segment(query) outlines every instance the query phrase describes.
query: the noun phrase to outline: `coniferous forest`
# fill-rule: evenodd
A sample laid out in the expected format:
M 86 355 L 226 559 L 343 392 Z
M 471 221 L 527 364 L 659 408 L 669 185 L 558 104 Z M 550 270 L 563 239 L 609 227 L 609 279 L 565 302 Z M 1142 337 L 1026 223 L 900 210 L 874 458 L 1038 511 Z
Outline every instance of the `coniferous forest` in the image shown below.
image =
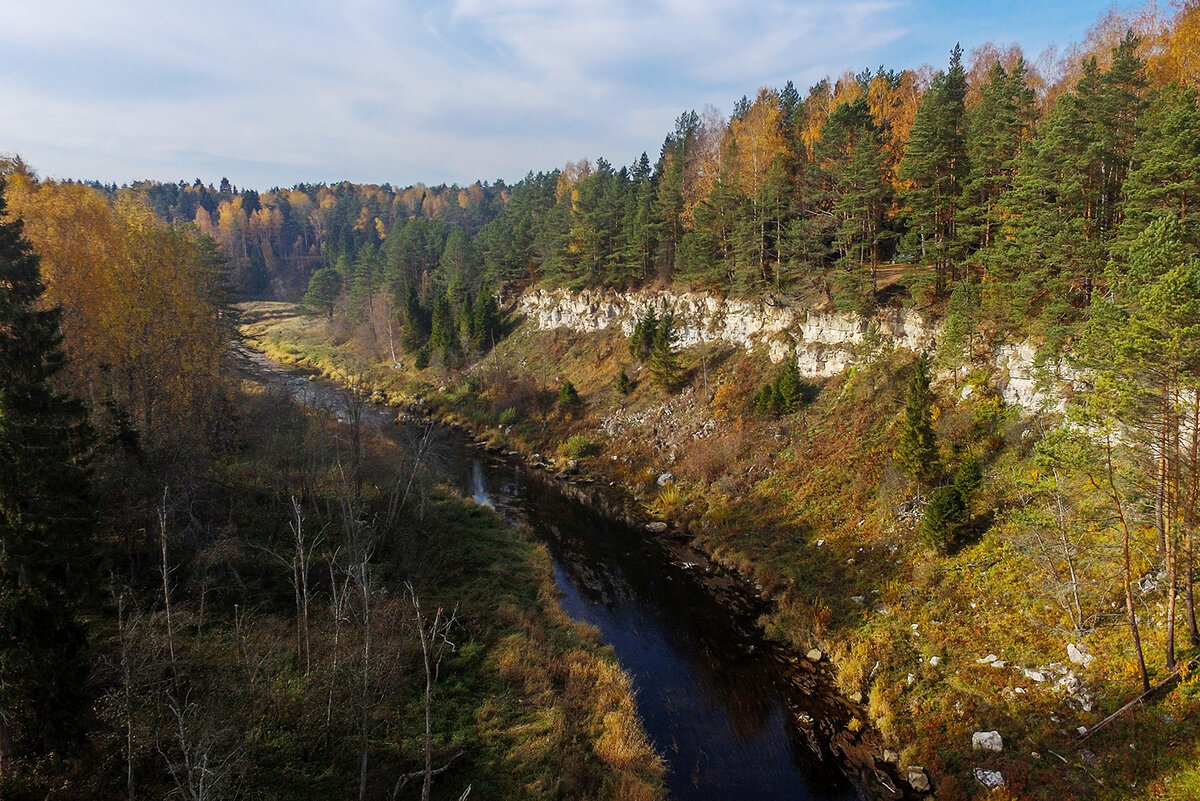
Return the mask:
M 1075 48 L 1035 58 L 1014 46 L 953 47 L 936 67 L 870 67 L 800 89 L 790 82 L 742 96 L 728 116 L 712 108 L 682 112 L 660 146 L 619 167 L 602 156 L 504 181 L 460 185 L 304 184 L 265 191 L 192 181 L 115 184 L 44 179 L 16 154 L 0 161 L 0 790 L 2 798 L 665 798 L 665 763 L 639 721 L 632 684 L 598 634 L 561 611 L 547 546 L 450 486 L 437 471 L 435 417 L 572 482 L 597 486 L 636 519 L 656 521 L 752 585 L 770 607 L 756 622 L 766 638 L 823 666 L 832 689 L 855 707 L 849 730 L 921 793 L 938 798 L 1200 798 L 1200 637 L 1193 598 L 1200 488 L 1200 3 L 1108 13 Z M 517 313 L 518 297 L 537 289 L 641 299 L 685 293 L 861 320 L 849 366 L 834 375 L 804 375 L 792 359 L 681 335 L 692 322 L 653 302 L 625 331 L 541 330 Z M 346 389 L 341 413 L 303 406 L 245 375 L 244 345 L 335 379 Z M 996 352 L 1027 346 L 1050 402 L 1031 409 L 1004 400 Z M 886 311 L 917 313 L 934 333 L 925 352 L 886 346 L 876 321 Z M 364 407 L 401 406 L 411 424 L 388 434 L 364 424 Z M 1002 750 L 972 743 L 988 731 L 1004 735 Z

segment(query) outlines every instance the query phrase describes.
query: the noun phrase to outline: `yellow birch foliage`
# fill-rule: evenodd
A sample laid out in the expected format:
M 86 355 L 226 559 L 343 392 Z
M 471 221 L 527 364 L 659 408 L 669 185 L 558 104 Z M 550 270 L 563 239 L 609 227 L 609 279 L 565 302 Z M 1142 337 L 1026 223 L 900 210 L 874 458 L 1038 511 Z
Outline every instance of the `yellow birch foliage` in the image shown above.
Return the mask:
M 766 88 L 760 90 L 754 102 L 742 119 L 733 118 L 729 124 L 729 139 L 731 146 L 725 149 L 732 154 L 731 169 L 737 183 L 746 195 L 752 197 L 756 196 L 772 161 L 783 152 L 786 144 L 783 134 L 779 94 Z
M 140 196 L 126 191 L 113 204 L 98 191 L 79 184 L 37 181 L 29 176 L 13 175 L 6 193 L 12 214 L 25 220 L 26 235 L 41 258 L 46 303 L 62 305 L 64 344 L 70 360 L 64 377 L 69 389 L 89 403 L 93 411 L 113 403 L 127 412 L 146 441 L 154 443 L 164 432 L 185 435 L 206 420 L 220 394 L 220 361 L 227 343 L 213 298 L 219 274 L 195 227 L 172 227 L 160 221 Z

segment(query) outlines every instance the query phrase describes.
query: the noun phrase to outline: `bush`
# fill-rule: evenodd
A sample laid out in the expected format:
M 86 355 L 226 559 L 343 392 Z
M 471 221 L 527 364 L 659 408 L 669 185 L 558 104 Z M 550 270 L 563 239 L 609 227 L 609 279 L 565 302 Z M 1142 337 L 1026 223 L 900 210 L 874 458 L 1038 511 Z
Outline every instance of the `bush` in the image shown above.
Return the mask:
M 567 407 L 578 406 L 581 402 L 580 396 L 573 384 L 569 381 L 565 381 L 560 387 L 558 394 L 558 403 L 562 406 Z
M 623 368 L 618 374 L 614 382 L 614 387 L 619 394 L 623 395 L 627 395 L 633 390 L 633 383 Z
M 921 539 L 925 544 L 941 553 L 947 553 L 955 547 L 961 530 L 969 518 L 969 510 L 971 499 L 982 482 L 982 472 L 976 459 L 970 458 L 958 468 L 951 484 L 940 487 L 932 495 L 925 511 L 920 532 Z
M 518 414 L 515 408 L 511 407 L 507 407 L 501 412 L 498 418 L 498 425 L 502 427 L 507 427 L 516 423 L 518 418 Z
M 925 544 L 941 553 L 945 553 L 952 549 L 958 532 L 966 517 L 966 506 L 957 487 L 952 484 L 937 488 L 926 507 L 920 532 L 921 539 Z
M 564 458 L 573 459 L 583 458 L 595 454 L 598 450 L 596 445 L 589 440 L 586 436 L 580 435 L 573 435 L 560 447 L 560 452 Z

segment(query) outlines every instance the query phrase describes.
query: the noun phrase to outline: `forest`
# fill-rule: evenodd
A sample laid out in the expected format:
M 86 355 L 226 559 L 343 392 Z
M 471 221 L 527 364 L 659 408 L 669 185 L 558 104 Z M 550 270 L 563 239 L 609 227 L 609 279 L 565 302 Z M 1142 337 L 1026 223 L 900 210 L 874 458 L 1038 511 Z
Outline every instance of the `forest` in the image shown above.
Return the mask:
M 372 399 L 423 404 L 516 451 L 544 454 L 605 479 L 639 513 L 663 520 L 758 585 L 774 605 L 761 627 L 791 649 L 830 654 L 836 684 L 901 761 L 930 770 L 938 797 L 1189 798 L 1200 792 L 1200 694 L 1194 581 L 1200 483 L 1200 3 L 1108 13 L 1075 48 L 1030 59 L 1015 45 L 954 46 L 940 67 L 871 67 L 799 89 L 791 83 L 742 96 L 727 118 L 714 108 L 681 113 L 658 151 L 619 168 L 603 157 L 471 186 L 306 184 L 263 191 L 192 181 L 115 184 L 43 179 L 17 155 L 0 162 L 0 662 L 0 793 L 6 798 L 447 797 L 661 798 L 663 767 L 640 728 L 627 679 L 595 637 L 558 610 L 545 550 L 440 484 L 422 442 L 383 438 L 243 380 L 233 343 L 244 335 L 275 357 L 323 370 L 346 383 L 350 411 Z M 937 323 L 936 351 L 890 352 L 868 336 L 843 375 L 814 381 L 759 354 L 676 346 L 681 319 L 649 313 L 627 337 L 533 332 L 512 313 L 516 297 L 532 287 L 647 293 L 664 289 L 861 316 L 911 308 Z M 1060 409 L 1019 410 L 997 397 L 992 353 L 1011 342 L 1034 342 L 1043 371 L 1074 382 Z M 1009 784 L 995 793 L 973 780 L 969 730 L 993 727 L 1022 742 L 992 759 Z M 1084 690 L 1062 677 L 1053 696 L 1029 684 L 1064 660 L 1063 641 L 1100 656 Z M 992 667 L 1028 664 L 1014 681 Z M 666 462 L 677 480 L 656 484 Z

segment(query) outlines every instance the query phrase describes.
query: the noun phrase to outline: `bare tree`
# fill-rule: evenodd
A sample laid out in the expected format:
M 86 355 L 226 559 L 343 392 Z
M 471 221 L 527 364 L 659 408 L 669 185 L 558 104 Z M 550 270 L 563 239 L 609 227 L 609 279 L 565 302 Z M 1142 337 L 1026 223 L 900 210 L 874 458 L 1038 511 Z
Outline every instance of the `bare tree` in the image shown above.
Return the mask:
M 306 678 L 311 670 L 311 647 L 309 622 L 310 602 L 309 576 L 315 551 L 324 538 L 324 529 L 311 537 L 305 534 L 304 521 L 301 505 L 297 497 L 291 495 L 292 518 L 288 525 L 292 535 L 289 554 L 269 548 L 259 548 L 290 570 L 290 581 L 293 589 L 296 609 L 296 642 L 298 662 L 303 662 Z
M 432 705 L 434 688 L 437 681 L 442 659 L 447 651 L 454 652 L 455 644 L 447 638 L 457 619 L 457 605 L 448 613 L 441 607 L 437 608 L 431 621 L 423 614 L 417 593 L 411 582 L 405 582 L 413 609 L 422 653 L 425 684 L 424 697 L 425 735 L 424 751 L 425 763 L 423 775 L 422 801 L 429 801 L 432 782 L 435 773 L 432 762 L 433 754 Z M 439 773 L 447 768 L 448 764 L 435 772 Z
M 185 698 L 170 698 L 167 703 L 174 722 L 173 742 L 165 746 L 161 741 L 157 747 L 176 786 L 176 792 L 190 801 L 209 801 L 218 797 L 241 753 L 240 749 L 222 749 L 222 742 L 228 732 L 203 725 L 195 720 L 199 707 Z

